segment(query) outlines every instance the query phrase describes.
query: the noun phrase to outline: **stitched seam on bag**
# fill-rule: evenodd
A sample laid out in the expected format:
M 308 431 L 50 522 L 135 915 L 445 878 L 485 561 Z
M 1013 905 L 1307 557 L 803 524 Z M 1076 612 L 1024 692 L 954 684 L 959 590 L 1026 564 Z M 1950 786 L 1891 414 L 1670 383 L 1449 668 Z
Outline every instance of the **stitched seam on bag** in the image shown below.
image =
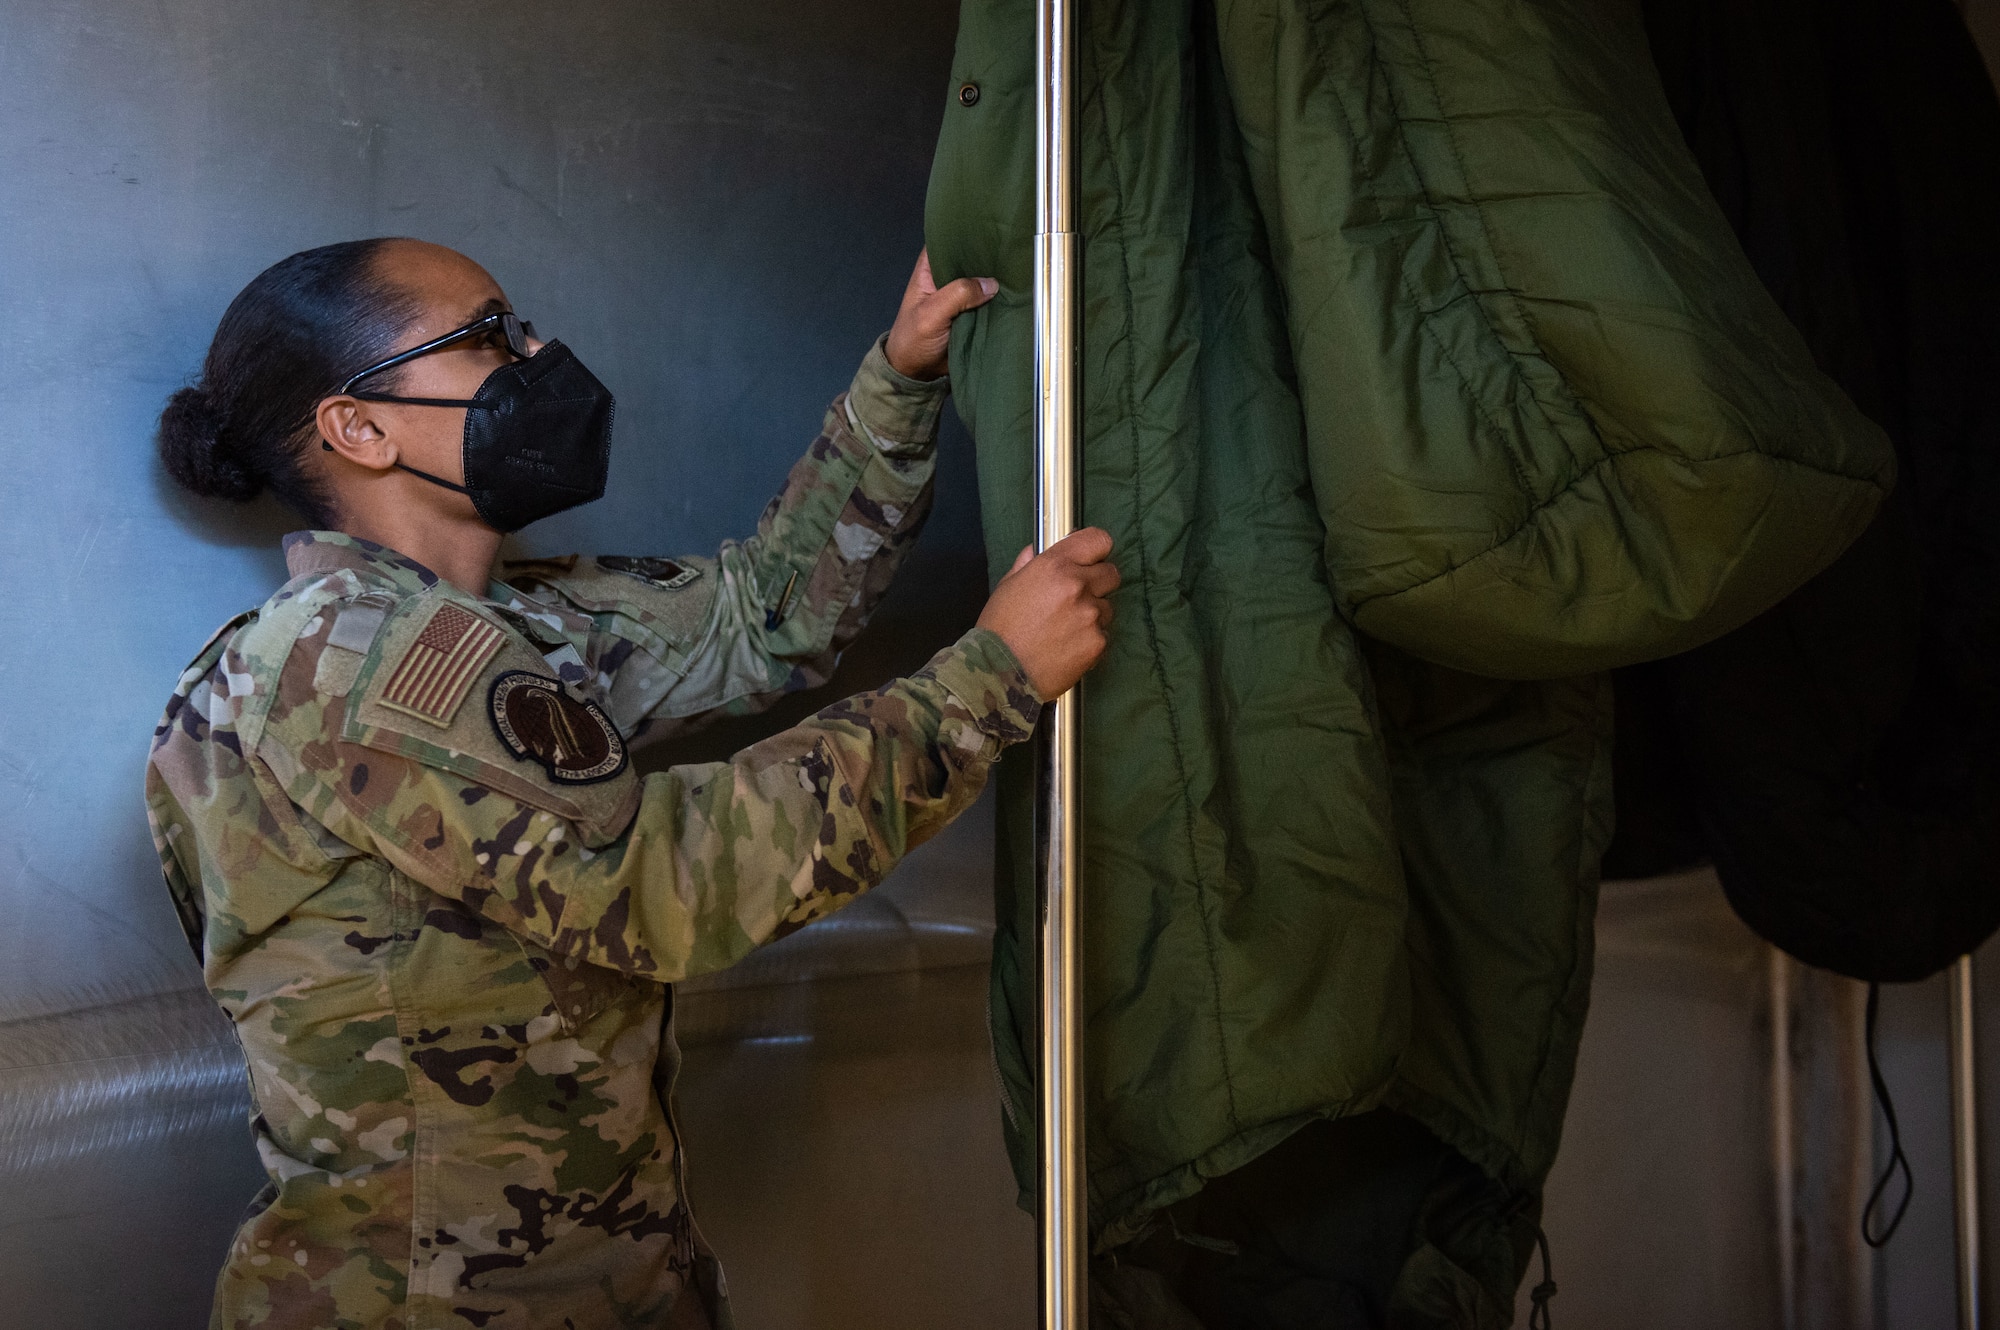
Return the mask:
M 1471 558 L 1403 587 L 1377 593 L 1351 602 L 1353 613 L 1369 604 L 1418 591 L 1490 559 L 1495 559 L 1531 527 L 1542 520 L 1547 510 L 1566 499 L 1579 487 L 1594 477 L 1598 471 L 1626 459 L 1651 453 L 1666 457 L 1655 449 L 1633 449 L 1609 453 L 1547 499 L 1537 504 L 1524 520 L 1504 536 Z M 1885 499 L 1890 489 L 1869 477 L 1855 476 L 1795 459 L 1763 453 L 1752 446 L 1699 459 L 1688 459 L 1691 464 L 1704 466 L 1746 456 L 1756 456 L 1770 463 L 1797 468 L 1819 476 L 1826 476 L 1871 486 Z
M 1465 294 L 1471 298 L 1482 323 L 1507 360 L 1509 371 L 1530 399 L 1541 405 L 1523 379 L 1514 353 L 1501 340 L 1439 215 L 1440 211 L 1403 129 L 1404 117 L 1385 61 L 1380 58 L 1381 44 L 1365 2 L 1354 9 L 1368 35 L 1371 67 L 1378 72 L 1395 124 L 1395 140 L 1423 198 L 1427 219 Z M 1501 427 L 1435 324 L 1437 315 L 1417 289 L 1406 264 L 1397 264 L 1401 286 L 1419 316 L 1419 328 L 1430 338 L 1459 381 L 1464 398 L 1495 437 L 1523 495 L 1532 499 L 1536 491 L 1510 432 Z M 1350 142 L 1357 151 L 1363 138 L 1355 120 L 1336 90 L 1326 94 L 1346 125 Z M 1303 25 L 1323 68 L 1331 61 L 1316 20 Z M 1382 202 L 1372 179 L 1356 167 L 1355 181 L 1368 180 L 1371 200 Z M 1405 18 L 1415 30 L 1406 8 Z M 1455 297 L 1446 306 L 1458 303 Z
M 1214 935 L 1213 904 L 1201 868 L 1187 765 L 1180 736 L 1180 721 L 1160 644 L 1150 593 L 1140 597 L 1149 651 L 1161 692 L 1180 790 L 1190 870 L 1200 908 L 1201 934 L 1209 972 L 1218 1055 L 1232 1133 L 1242 1133 L 1222 1011 L 1222 988 Z M 1129 250 L 1121 236 L 1118 248 L 1121 303 L 1127 334 L 1119 340 L 1126 371 L 1122 381 L 1126 426 L 1133 462 L 1134 543 L 1138 546 L 1141 583 L 1149 593 L 1152 588 L 1151 563 L 1145 535 L 1142 483 L 1149 470 L 1141 455 L 1133 388 L 1136 378 L 1132 331 L 1138 327 L 1132 296 L 1133 286 Z M 1097 95 L 1096 124 L 1116 197 L 1115 221 L 1122 234 L 1128 197 L 1111 137 L 1101 76 L 1094 59 L 1091 68 Z M 1190 114 L 1184 68 L 1181 110 L 1184 118 Z
M 1542 518 L 1546 510 L 1567 497 L 1576 488 L 1592 478 L 1599 469 L 1626 456 L 1646 452 L 1661 452 L 1652 448 L 1614 449 L 1606 444 L 1588 413 L 1587 403 L 1571 391 L 1572 398 L 1582 410 L 1585 423 L 1604 450 L 1604 455 L 1584 468 L 1552 494 L 1535 501 L 1527 514 L 1505 535 L 1471 557 L 1411 584 L 1349 601 L 1351 615 L 1372 602 L 1415 591 L 1496 555 Z M 1465 397 L 1477 416 L 1496 436 L 1524 495 L 1532 499 L 1535 491 L 1524 474 L 1510 442 L 1510 435 L 1498 425 L 1434 324 L 1435 311 L 1426 308 L 1406 269 L 1401 269 L 1402 287 L 1419 313 L 1419 324 L 1458 378 Z M 1478 308 L 1488 330 L 1507 357 L 1510 371 L 1518 379 L 1522 378 L 1518 358 L 1500 339 L 1460 264 L 1459 257 L 1438 217 L 1437 210 L 1402 127 L 1402 115 L 1392 89 L 1386 92 L 1397 121 L 1396 137 L 1404 158 L 1424 192 L 1431 225 L 1437 229 L 1441 244 L 1467 294 Z M 1795 459 L 1768 454 L 1749 447 L 1698 460 L 1703 464 L 1722 461 L 1747 454 L 1755 454 L 1818 474 L 1869 484 L 1885 495 L 1889 490 L 1871 477 L 1865 477 Z M 1361 137 L 1354 118 L 1337 92 L 1329 91 L 1324 95 L 1341 117 L 1352 144 L 1358 145 Z M 1379 57 L 1380 42 L 1365 5 L 1356 7 L 1363 26 L 1367 29 L 1376 70 L 1386 69 Z M 1303 25 L 1323 64 L 1327 61 L 1327 50 L 1315 21 Z M 1436 85 L 1427 54 L 1418 45 L 1435 96 Z M 1414 40 L 1415 28 L 1406 0 L 1396 0 L 1410 25 Z M 1455 136 L 1449 139 L 1462 176 L 1464 167 Z M 1539 410 L 1541 404 L 1523 380 L 1521 386 Z M 1487 230 L 1485 214 L 1475 202 L 1483 231 Z M 1391 84 L 1385 72 L 1382 79 L 1386 90 Z M 1357 169 L 1355 180 L 1368 179 Z M 1447 120 L 1440 101 L 1440 120 Z M 1372 191 L 1369 196 L 1379 202 L 1380 196 Z M 1531 323 L 1523 310 L 1523 320 Z
M 1546 501 L 1534 501 L 1535 487 L 1531 484 L 1508 434 L 1493 416 L 1441 333 L 1435 326 L 1435 311 L 1429 310 L 1406 267 L 1399 265 L 1400 285 L 1419 315 L 1419 327 L 1457 377 L 1465 400 L 1499 443 L 1501 451 L 1520 491 L 1533 505 L 1517 526 L 1505 537 L 1467 560 L 1467 565 L 1490 554 L 1536 520 L 1542 508 L 1590 473 L 1587 469 Z M 1471 299 L 1485 321 L 1485 311 L 1460 267 L 1458 258 L 1441 223 L 1437 219 L 1435 205 L 1430 203 L 1429 194 L 1401 129 L 1401 114 L 1391 90 L 1386 93 L 1397 121 L 1397 140 L 1431 211 L 1429 220 L 1438 233 L 1441 244 L 1461 282 L 1465 298 Z M 1347 130 L 1350 143 L 1358 147 L 1361 137 L 1357 123 L 1337 91 L 1330 90 L 1324 95 L 1340 116 Z M 1357 8 L 1362 24 L 1368 31 L 1371 55 L 1379 56 L 1380 43 L 1365 8 Z M 1308 40 L 1313 43 L 1323 64 L 1328 56 L 1314 21 L 1305 25 Z M 1425 583 L 1417 584 L 1351 602 L 1350 614 L 1374 599 L 1401 594 Z M 1502 343 L 1501 350 L 1508 356 L 1510 367 L 1518 376 L 1518 368 Z M 1454 565 L 1424 582 L 1447 575 L 1461 565 Z M 1386 68 L 1378 57 L 1372 64 L 1378 71 Z M 1354 176 L 1357 181 L 1369 178 L 1357 169 Z M 1390 81 L 1384 72 L 1382 78 L 1386 90 Z M 1456 304 L 1461 297 L 1453 297 L 1446 305 Z M 1607 457 L 1592 465 L 1599 465 L 1611 455 L 1607 449 Z M 1380 201 L 1380 196 L 1372 193 L 1370 197 Z
M 1577 833 L 1577 890 L 1572 893 L 1572 962 L 1562 990 L 1543 1023 L 1540 1051 L 1527 1098 L 1530 1121 L 1542 1097 L 1555 1045 L 1555 1027 L 1573 1004 L 1587 1003 L 1594 958 L 1595 886 L 1589 889 L 1593 908 L 1584 911 L 1582 882 L 1594 876 L 1601 865 L 1601 852 L 1596 866 L 1586 860 L 1593 818 L 1591 797 L 1598 782 L 1606 777 L 1601 768 L 1610 745 L 1600 740 L 1595 723 L 1591 727 L 1591 758 L 1585 775 Z M 1612 703 L 1599 695 L 1612 686 L 1608 673 L 1598 673 L 1589 704 L 1598 723 Z M 1525 1140 L 1513 1143 L 1516 1157 L 1524 1157 Z M 1575 1022 L 1576 1037 L 1580 1044 L 1582 1021 Z M 1556 1116 L 1559 1135 L 1561 1115 L 1559 1108 Z M 1575 1059 L 1572 1054 L 1571 1075 L 1573 1082 Z M 1522 1123 L 1524 1133 L 1530 1124 Z
M 1492 226 L 1468 170 L 1454 119 L 1447 111 L 1435 67 L 1408 0 L 1392 0 L 1402 12 L 1432 96 L 1469 207 L 1477 221 L 1502 289 L 1538 352 L 1543 345 L 1537 325 L 1504 270 L 1499 249 L 1494 240 Z M 1467 277 L 1458 254 L 1451 244 L 1448 230 L 1440 220 L 1437 226 L 1453 265 L 1475 301 L 1489 333 L 1508 358 L 1510 373 L 1552 431 L 1555 427 L 1545 407 L 1520 366 L 1521 355 L 1507 346 Z M 1575 406 L 1596 447 L 1605 452 L 1611 451 L 1582 399 L 1568 384 L 1567 376 L 1557 369 L 1558 387 Z M 1433 193 L 1401 130 L 1402 118 L 1398 107 L 1398 137 L 1428 202 L 1436 209 Z M 1396 101 L 1392 86 L 1385 81 L 1393 107 Z M 1544 352 L 1540 358 L 1554 370 L 1554 364 Z
M 1538 351 L 1543 345 L 1536 320 L 1505 273 L 1488 215 L 1473 186 L 1456 130 L 1456 121 L 1446 110 L 1434 63 L 1425 45 L 1421 29 L 1414 17 L 1409 0 L 1389 0 L 1401 10 L 1438 111 L 1438 118 L 1465 189 L 1467 203 L 1477 220 L 1491 255 L 1494 269 L 1504 291 Z M 1591 412 L 1591 400 L 1575 390 L 1564 373 L 1543 353 L 1538 357 L 1555 369 L 1561 391 L 1576 406 L 1582 423 L 1603 454 L 1551 497 L 1550 502 L 1564 494 L 1606 462 L 1624 454 L 1655 449 L 1615 449 L 1608 443 Z M 1521 368 L 1522 353 L 1517 353 L 1506 346 L 1462 268 L 1458 253 L 1451 243 L 1448 230 L 1436 221 L 1445 250 L 1468 293 L 1472 296 L 1489 333 L 1507 357 L 1511 374 L 1546 423 L 1552 424 L 1547 409 L 1535 392 Z M 1435 216 L 1440 209 L 1402 130 L 1402 115 L 1389 80 L 1385 78 L 1384 84 L 1397 117 L 1399 144 Z M 1468 394 L 1485 419 L 1484 410 L 1463 371 L 1453 361 L 1453 369 L 1459 373 Z M 1828 475 L 1845 476 L 1844 472 L 1814 466 L 1795 459 L 1775 458 Z M 1499 544 L 1504 544 L 1539 516 L 1540 510 L 1549 505 L 1545 502 L 1537 505 L 1536 510 Z M 1759 451 L 1752 447 L 1704 460 L 1714 461 Z M 1363 23 L 1369 27 L 1372 42 L 1375 33 L 1364 4 L 1359 10 Z M 1423 311 L 1423 326 L 1429 328 L 1431 313 Z M 1493 552 L 1494 546 L 1475 557 L 1470 563 Z M 1533 489 L 1524 483 L 1524 488 L 1532 495 Z M 1877 486 L 1886 495 L 1886 488 Z

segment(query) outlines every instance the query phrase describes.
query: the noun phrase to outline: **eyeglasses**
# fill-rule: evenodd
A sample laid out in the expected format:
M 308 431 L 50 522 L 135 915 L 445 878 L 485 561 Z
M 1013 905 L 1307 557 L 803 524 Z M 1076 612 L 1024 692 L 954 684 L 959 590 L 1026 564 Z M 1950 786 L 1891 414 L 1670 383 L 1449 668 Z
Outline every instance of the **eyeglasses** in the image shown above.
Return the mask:
M 353 392 L 354 385 L 365 379 L 423 356 L 463 342 L 484 339 L 486 344 L 496 349 L 504 348 L 519 359 L 528 359 L 533 354 L 529 342 L 536 337 L 532 323 L 521 320 L 513 311 L 501 311 L 483 317 L 432 340 L 370 366 L 347 379 L 333 395 L 351 395 L 370 401 L 377 395 Z

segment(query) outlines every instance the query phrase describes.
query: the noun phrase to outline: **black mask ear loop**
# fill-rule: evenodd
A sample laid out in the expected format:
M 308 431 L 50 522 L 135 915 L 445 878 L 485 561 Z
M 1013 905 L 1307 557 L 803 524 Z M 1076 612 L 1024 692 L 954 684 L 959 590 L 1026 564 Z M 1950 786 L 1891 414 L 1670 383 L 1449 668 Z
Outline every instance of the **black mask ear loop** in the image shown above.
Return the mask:
M 360 392 L 348 394 L 357 400 L 469 409 L 496 409 L 496 403 L 469 399 L 447 399 L 408 397 L 386 394 Z M 397 461 L 393 466 L 417 477 L 451 491 L 470 496 L 470 489 Z M 336 451 L 330 443 L 322 438 L 322 449 L 327 452 Z
M 454 492 L 470 496 L 470 490 L 466 487 L 413 467 L 399 461 L 392 464 L 395 468 L 404 471 L 428 482 Z M 335 451 L 331 444 L 322 439 L 322 450 L 330 453 Z

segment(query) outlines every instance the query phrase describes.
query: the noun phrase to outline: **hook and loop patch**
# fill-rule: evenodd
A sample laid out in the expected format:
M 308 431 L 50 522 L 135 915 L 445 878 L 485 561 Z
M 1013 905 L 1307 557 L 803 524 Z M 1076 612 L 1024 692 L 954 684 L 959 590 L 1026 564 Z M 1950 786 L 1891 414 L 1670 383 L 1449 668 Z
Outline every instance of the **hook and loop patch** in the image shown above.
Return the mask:
M 496 733 L 514 758 L 538 761 L 556 783 L 585 784 L 608 780 L 623 772 L 627 762 L 626 743 L 598 704 L 572 696 L 558 681 L 523 671 L 508 671 L 495 678 L 489 694 L 489 713 Z
M 381 706 L 410 715 L 441 728 L 449 728 L 464 698 L 482 668 L 506 640 L 501 629 L 459 605 L 447 602 L 439 604 L 397 665 L 380 698 Z M 346 610 L 336 624 L 335 633 L 339 634 L 354 610 Z M 380 625 L 379 613 L 367 630 L 369 642 Z
M 594 560 L 601 568 L 649 582 L 666 590 L 677 590 L 700 578 L 700 569 L 670 558 L 600 555 Z

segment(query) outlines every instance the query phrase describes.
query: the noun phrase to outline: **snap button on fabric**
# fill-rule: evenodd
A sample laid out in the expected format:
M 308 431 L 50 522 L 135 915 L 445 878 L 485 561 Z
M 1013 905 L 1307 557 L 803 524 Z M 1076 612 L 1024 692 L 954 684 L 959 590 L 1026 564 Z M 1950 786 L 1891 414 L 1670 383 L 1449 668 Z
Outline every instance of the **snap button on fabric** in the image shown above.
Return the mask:
M 980 88 L 974 83 L 969 82 L 962 85 L 958 91 L 958 99 L 962 105 L 969 108 L 976 105 L 980 97 Z

